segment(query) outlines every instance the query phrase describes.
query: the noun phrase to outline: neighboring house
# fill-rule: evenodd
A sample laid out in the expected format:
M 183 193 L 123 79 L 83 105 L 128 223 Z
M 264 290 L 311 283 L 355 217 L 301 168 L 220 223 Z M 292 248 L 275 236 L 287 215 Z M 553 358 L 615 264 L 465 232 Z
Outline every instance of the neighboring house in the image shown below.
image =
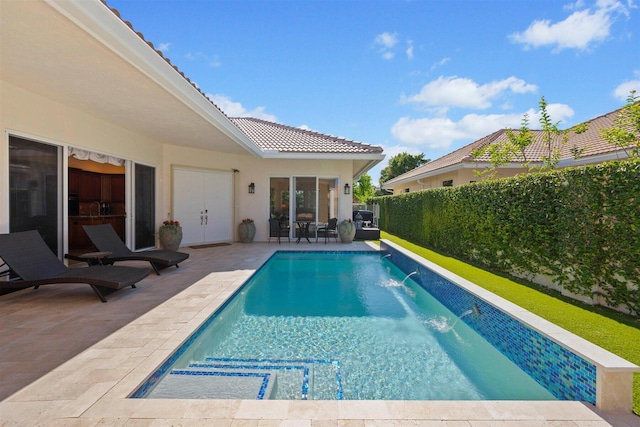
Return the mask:
M 146 39 L 100 0 L 66 1 L 62 0 L 0 1 L 0 229 L 0 233 L 37 228 L 58 255 L 83 248 L 88 243 L 79 228 L 86 223 L 112 223 L 132 249 L 155 247 L 157 228 L 169 216 L 183 223 L 183 244 L 236 241 L 237 227 L 243 218 L 252 218 L 256 223 L 258 241 L 267 241 L 269 217 L 283 216 L 293 222 L 300 215 L 322 223 L 332 216 L 342 219 L 351 217 L 352 195 L 345 192 L 358 177 L 383 159 L 382 148 L 250 118 L 230 119 Z
M 490 144 L 507 140 L 506 130 L 502 129 L 495 132 L 444 156 L 394 178 L 384 183 L 381 187 L 396 194 L 446 186 L 457 186 L 489 178 L 489 174 L 477 175 L 490 167 L 488 155 L 484 155 L 475 160 L 473 152 Z M 563 145 L 556 141 L 561 154 L 557 168 L 562 168 L 587 164 L 595 164 L 611 160 L 627 158 L 626 151 L 602 139 L 599 132 L 601 128 L 613 127 L 613 121 L 620 111 L 619 109 L 588 121 L 588 130 L 581 134 L 570 133 L 568 141 Z M 525 151 L 526 160 L 533 166 L 542 165 L 542 157 L 549 152 L 543 139 L 543 131 L 533 129 L 534 141 Z M 520 159 L 497 169 L 494 178 L 513 176 L 530 171 L 523 166 L 524 160 Z M 578 157 L 573 155 L 579 151 Z

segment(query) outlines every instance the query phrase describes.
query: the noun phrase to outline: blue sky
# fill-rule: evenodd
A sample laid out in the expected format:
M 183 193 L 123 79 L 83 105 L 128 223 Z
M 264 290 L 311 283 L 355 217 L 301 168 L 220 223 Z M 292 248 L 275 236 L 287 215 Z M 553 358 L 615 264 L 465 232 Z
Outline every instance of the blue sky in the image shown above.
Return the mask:
M 541 95 L 547 100 L 552 118 L 565 128 L 622 107 L 631 89 L 640 90 L 640 8 L 635 0 L 580 0 L 572 2 L 553 0 L 379 0 L 375 1 L 281 0 L 108 0 L 122 15 L 210 97 L 229 117 L 251 116 L 384 147 L 387 159 L 369 172 L 376 184 L 388 159 L 401 152 L 420 153 L 433 160 L 503 127 L 519 128 L 523 114 L 528 112 L 532 128 L 537 128 L 537 108 Z

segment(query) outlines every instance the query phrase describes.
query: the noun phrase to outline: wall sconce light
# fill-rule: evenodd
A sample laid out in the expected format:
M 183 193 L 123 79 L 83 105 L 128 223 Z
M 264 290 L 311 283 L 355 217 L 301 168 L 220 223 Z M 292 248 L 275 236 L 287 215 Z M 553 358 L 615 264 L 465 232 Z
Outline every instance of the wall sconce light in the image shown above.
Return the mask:
M 349 195 L 350 193 L 350 187 L 348 183 L 347 182 L 344 186 L 344 193 L 345 195 Z
M 251 182 L 248 187 L 248 190 L 249 194 L 254 194 L 255 192 L 255 184 L 252 182 Z

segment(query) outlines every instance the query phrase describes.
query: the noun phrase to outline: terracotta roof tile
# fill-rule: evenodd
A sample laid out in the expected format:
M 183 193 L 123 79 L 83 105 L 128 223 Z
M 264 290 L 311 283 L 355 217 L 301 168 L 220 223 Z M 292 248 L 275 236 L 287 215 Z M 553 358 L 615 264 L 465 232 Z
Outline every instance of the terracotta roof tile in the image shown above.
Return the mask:
M 244 117 L 240 118 L 231 118 L 238 128 L 243 132 L 259 147 L 264 150 L 273 150 L 281 152 L 314 153 L 330 153 L 361 154 L 382 153 L 382 148 L 342 138 L 311 131 L 254 118 Z
M 586 158 L 598 155 L 622 151 L 619 147 L 606 141 L 600 137 L 600 129 L 613 126 L 615 118 L 621 111 L 618 109 L 585 122 L 588 126 L 588 130 L 581 134 L 571 133 L 568 141 L 561 145 L 559 140 L 555 141 L 555 145 L 560 147 L 561 159 L 570 159 L 574 157 L 572 150 L 585 148 L 578 158 Z M 471 157 L 474 149 L 483 147 L 488 144 L 507 140 L 506 130 L 502 129 L 456 150 L 446 155 L 390 180 L 385 185 L 392 184 L 398 181 L 403 181 L 451 166 L 464 163 L 471 163 L 476 161 L 485 162 L 489 160 L 489 155 L 483 155 L 476 160 Z M 547 152 L 546 144 L 543 139 L 543 130 L 532 130 L 534 141 L 524 152 L 528 162 L 541 162 L 543 157 Z M 515 161 L 523 161 L 522 158 Z
M 193 82 L 159 50 L 155 48 L 154 44 L 146 39 L 142 33 L 135 30 L 130 22 L 123 19 L 118 10 L 109 6 L 106 0 L 101 0 L 103 4 L 147 44 L 206 99 L 257 145 L 264 150 L 276 150 L 281 152 L 320 153 L 348 153 L 359 154 L 382 153 L 382 148 L 346 139 L 286 126 L 257 119 L 245 118 L 231 119 Z

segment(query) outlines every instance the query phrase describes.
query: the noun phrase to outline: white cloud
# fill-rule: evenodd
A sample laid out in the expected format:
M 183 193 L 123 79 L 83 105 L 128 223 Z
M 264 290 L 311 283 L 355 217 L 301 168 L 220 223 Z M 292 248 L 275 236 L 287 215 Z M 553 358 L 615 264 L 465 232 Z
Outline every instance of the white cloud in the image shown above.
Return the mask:
M 413 59 L 414 57 L 414 48 L 412 39 L 407 41 L 408 46 L 405 52 L 407 56 L 408 59 Z
M 431 70 L 433 70 L 444 65 L 452 59 L 448 57 L 442 59 L 436 63 L 432 65 Z
M 469 114 L 456 121 L 446 117 L 413 119 L 406 117 L 401 118 L 391 127 L 391 133 L 400 143 L 423 149 L 439 150 L 447 149 L 455 143 L 467 143 L 481 138 L 503 128 L 511 128 L 516 129 L 520 128 L 523 114 Z M 563 122 L 574 114 L 573 110 L 565 104 L 547 104 L 547 110 L 553 122 L 560 122 L 561 129 Z M 529 128 L 534 129 L 539 128 L 540 113 L 531 109 L 526 112 L 529 118 Z
M 170 48 L 171 43 L 161 43 L 157 46 L 157 50 L 161 51 L 162 52 L 167 52 Z
M 609 38 L 612 21 L 620 14 L 628 15 L 628 10 L 622 3 L 616 0 L 598 0 L 595 5 L 595 10 L 581 8 L 585 5 L 580 1 L 573 3 L 569 9 L 576 10 L 564 20 L 554 23 L 549 20 L 535 20 L 524 32 L 511 34 L 509 37 L 513 42 L 522 44 L 527 48 L 535 48 L 543 46 L 554 46 L 554 51 L 558 52 L 564 49 L 572 49 L 585 50 L 596 44 Z
M 377 49 L 383 59 L 390 60 L 394 58 L 396 54 L 396 47 L 399 41 L 399 37 L 397 33 L 383 32 L 375 37 L 374 41 L 374 45 Z M 413 42 L 410 40 L 407 41 L 408 47 L 405 52 L 408 58 L 411 59 L 413 58 Z
M 513 76 L 500 81 L 496 81 L 481 85 L 468 78 L 462 78 L 455 76 L 446 77 L 440 76 L 439 78 L 426 84 L 418 94 L 405 97 L 402 101 L 421 104 L 430 107 L 440 107 L 445 109 L 451 107 L 457 107 L 479 109 L 486 109 L 492 105 L 491 101 L 508 91 L 519 94 L 535 92 L 537 87 Z
M 398 41 L 398 37 L 397 33 L 391 33 L 385 32 L 376 36 L 375 43 L 383 48 L 389 49 L 394 47 Z
M 629 97 L 632 90 L 636 90 L 636 95 L 640 95 L 640 79 L 634 80 L 626 81 L 617 86 L 613 92 L 613 96 L 617 99 L 623 102 L 626 102 L 628 97 Z
M 222 66 L 221 65 L 218 55 L 211 57 L 201 52 L 192 53 L 190 52 L 184 55 L 186 59 L 193 60 L 201 60 L 207 62 L 210 67 L 215 68 Z
M 251 117 L 274 122 L 278 122 L 276 116 L 265 112 L 265 107 L 261 106 L 248 111 L 241 103 L 232 101 L 230 98 L 224 95 L 207 95 L 207 97 L 213 101 L 222 111 L 230 117 Z

